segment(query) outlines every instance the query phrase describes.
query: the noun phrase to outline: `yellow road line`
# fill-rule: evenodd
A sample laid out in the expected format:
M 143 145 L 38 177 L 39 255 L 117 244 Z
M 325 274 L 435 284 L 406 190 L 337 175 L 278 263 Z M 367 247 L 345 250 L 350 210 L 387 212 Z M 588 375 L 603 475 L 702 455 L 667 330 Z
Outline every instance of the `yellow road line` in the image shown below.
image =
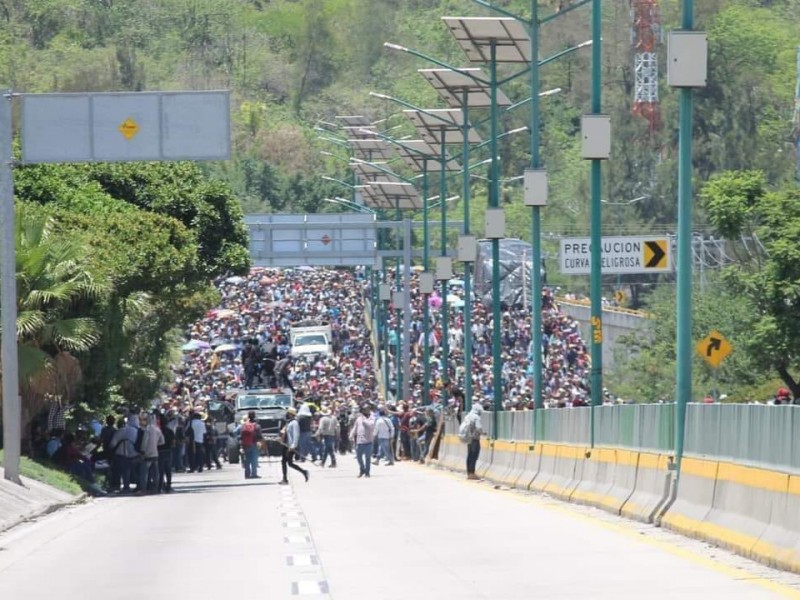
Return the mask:
M 582 521 L 603 529 L 620 534 L 644 544 L 664 551 L 693 563 L 701 565 L 736 580 L 744 581 L 776 593 L 784 597 L 800 600 L 800 591 L 788 586 L 757 575 L 749 571 L 740 568 L 728 566 L 690 550 L 684 549 L 667 542 L 650 538 L 624 526 L 598 520 L 588 516 L 579 514 L 569 508 L 543 502 L 535 496 L 518 494 L 513 494 L 509 496 L 523 503 L 530 504 L 556 511 L 577 520 Z M 450 478 L 463 484 L 474 485 L 450 472 L 437 470 L 433 472 Z M 487 493 L 493 493 L 496 489 L 483 486 L 477 487 Z

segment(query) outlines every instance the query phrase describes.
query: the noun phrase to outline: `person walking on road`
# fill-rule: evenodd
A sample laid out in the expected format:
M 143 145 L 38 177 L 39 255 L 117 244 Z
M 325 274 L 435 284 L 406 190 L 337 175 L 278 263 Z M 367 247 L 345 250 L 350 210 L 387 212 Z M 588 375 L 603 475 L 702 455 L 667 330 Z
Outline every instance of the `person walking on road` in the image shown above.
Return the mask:
M 256 420 L 256 411 L 249 411 L 247 421 L 242 424 L 239 430 L 240 443 L 243 450 L 244 475 L 245 479 L 257 479 L 261 477 L 258 474 L 259 448 L 257 443 L 263 439 L 262 429 Z
M 359 466 L 359 473 L 358 477 L 370 478 L 370 470 L 372 449 L 374 437 L 374 423 L 370 417 L 370 409 L 368 405 L 363 405 L 360 410 L 360 414 L 357 418 L 352 429 L 351 438 L 356 448 L 356 453 Z
M 303 473 L 306 483 L 309 479 L 309 472 L 294 463 L 294 458 L 296 454 L 300 440 L 300 431 L 298 422 L 295 418 L 296 414 L 296 409 L 289 407 L 286 412 L 287 423 L 285 427 L 285 437 L 282 455 L 281 465 L 283 478 L 279 483 L 282 485 L 288 485 L 288 476 L 287 467 Z
M 466 461 L 467 479 L 474 480 L 480 479 L 475 472 L 476 468 L 476 464 L 480 454 L 480 439 L 483 433 L 481 418 L 483 412 L 483 408 L 479 403 L 475 403 L 470 412 L 464 419 L 460 427 L 459 435 L 467 444 L 467 454 Z
M 374 434 L 377 441 L 378 449 L 377 456 L 373 464 L 377 466 L 381 458 L 385 459 L 388 466 L 394 466 L 394 459 L 391 442 L 394 436 L 395 428 L 389 417 L 388 417 L 384 408 L 380 408 L 375 423 L 375 427 Z
M 331 462 L 330 467 L 335 469 L 337 465 L 335 449 L 336 441 L 340 434 L 340 424 L 336 417 L 334 417 L 328 408 L 324 408 L 321 412 L 322 416 L 319 423 L 318 434 L 322 441 L 322 447 L 321 466 L 324 467 L 328 456 Z

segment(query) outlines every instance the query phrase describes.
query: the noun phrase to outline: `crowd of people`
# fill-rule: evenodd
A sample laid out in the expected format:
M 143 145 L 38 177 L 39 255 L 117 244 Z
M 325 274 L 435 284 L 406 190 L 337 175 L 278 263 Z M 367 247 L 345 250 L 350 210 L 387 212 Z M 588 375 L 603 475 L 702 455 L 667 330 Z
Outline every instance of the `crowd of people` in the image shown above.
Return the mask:
M 127 493 L 158 493 L 171 491 L 171 473 L 224 467 L 230 436 L 241 436 L 242 423 L 233 423 L 235 393 L 251 387 L 279 387 L 291 391 L 294 402 L 290 415 L 292 439 L 284 431 L 284 445 L 293 451 L 284 467 L 294 467 L 293 458 L 335 467 L 337 454 L 354 452 L 358 459 L 360 476 L 370 476 L 370 465 L 423 459 L 434 442 L 444 386 L 453 409 L 460 412 L 465 378 L 464 353 L 463 283 L 451 279 L 443 293 L 425 297 L 419 292 L 417 272 L 411 280 L 412 320 L 410 331 L 398 333 L 395 310 L 391 314 L 381 337 L 393 350 L 397 335 L 410 335 L 412 353 L 411 398 L 396 400 L 394 361 L 390 361 L 389 396 L 383 398 L 378 388 L 376 356 L 365 301 L 373 292 L 363 270 L 301 268 L 293 269 L 253 268 L 248 275 L 217 280 L 221 304 L 187 329 L 180 362 L 171 366 L 173 378 L 162 390 L 149 412 L 114 415 L 76 437 L 54 426 L 41 442 L 41 451 L 80 478 L 93 483 L 96 471 L 106 471 L 106 490 Z M 548 290 L 543 297 L 544 391 L 547 407 L 581 406 L 588 397 L 588 355 L 576 322 L 559 311 Z M 501 323 L 503 407 L 507 409 L 532 408 L 531 313 L 523 306 L 503 306 Z M 472 308 L 473 357 L 472 372 L 474 403 L 487 405 L 493 401 L 492 312 L 477 301 Z M 292 356 L 290 330 L 299 320 L 330 323 L 334 353 Z M 430 303 L 430 399 L 423 398 L 423 302 Z M 442 304 L 449 302 L 449 378 L 444 378 Z M 252 461 L 242 460 L 246 476 L 258 476 Z
M 429 329 L 431 400 L 436 402 L 441 395 L 441 389 L 447 380 L 462 390 L 466 377 L 464 355 L 464 282 L 458 279 L 447 281 L 444 292 L 436 291 L 427 297 L 419 292 L 419 274 L 413 271 L 411 278 L 412 319 L 409 342 L 411 346 L 411 384 L 413 397 L 420 400 L 424 390 L 424 350 L 423 301 L 429 304 Z M 546 288 L 542 299 L 543 337 L 541 350 L 543 358 L 543 396 L 546 408 L 588 405 L 590 368 L 588 350 L 582 339 L 577 321 L 560 311 L 554 300 L 551 290 Z M 529 306 L 501 304 L 502 383 L 502 407 L 507 410 L 533 408 L 533 396 L 531 315 Z M 491 308 L 478 301 L 472 304 L 471 328 L 473 344 L 472 369 L 471 376 L 474 402 L 493 403 L 492 339 L 494 326 Z M 397 331 L 397 311 L 390 310 L 386 339 L 391 352 L 396 352 L 396 341 L 406 333 Z M 449 303 L 448 336 L 449 346 L 448 377 L 445 377 L 443 349 L 443 304 Z M 389 361 L 392 386 L 396 380 L 394 361 Z

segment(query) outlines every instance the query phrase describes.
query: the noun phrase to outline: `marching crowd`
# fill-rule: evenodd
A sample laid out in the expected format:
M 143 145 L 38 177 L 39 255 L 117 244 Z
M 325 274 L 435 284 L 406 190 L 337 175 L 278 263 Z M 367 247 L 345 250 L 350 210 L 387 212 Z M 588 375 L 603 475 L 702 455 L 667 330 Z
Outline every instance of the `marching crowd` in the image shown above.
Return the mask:
M 458 279 L 449 281 L 444 294 L 424 298 L 419 292 L 417 274 L 412 281 L 413 312 L 410 332 L 412 349 L 412 397 L 399 402 L 379 398 L 371 332 L 367 326 L 365 299 L 372 292 L 362 270 L 253 268 L 246 277 L 230 277 L 216 281 L 222 303 L 188 328 L 180 362 L 172 366 L 174 379 L 165 387 L 149 413 L 132 413 L 110 417 L 81 440 L 53 426 L 42 450 L 74 474 L 93 482 L 96 468 L 107 469 L 107 490 L 142 493 L 171 491 L 171 473 L 223 467 L 230 435 L 240 436 L 245 423 L 233 423 L 235 391 L 256 385 L 290 388 L 296 405 L 290 408 L 283 444 L 292 451 L 283 460 L 285 482 L 287 468 L 294 468 L 308 477 L 308 471 L 293 463 L 308 460 L 335 468 L 337 454 L 354 451 L 359 463 L 359 476 L 369 477 L 371 464 L 423 459 L 435 438 L 442 387 L 448 385 L 450 401 L 458 412 L 465 378 L 464 353 L 463 287 Z M 543 299 L 545 378 L 545 395 L 549 407 L 580 406 L 587 398 L 588 355 L 576 322 L 560 312 L 547 291 Z M 503 384 L 505 409 L 527 409 L 532 402 L 530 313 L 523 306 L 502 306 Z M 490 310 L 474 302 L 472 325 L 474 348 L 472 377 L 475 405 L 492 402 L 491 338 L 493 325 Z M 311 320 L 330 323 L 334 351 L 332 355 L 291 356 L 290 333 L 292 323 Z M 430 302 L 431 401 L 423 399 L 422 301 Z M 442 347 L 442 303 L 453 303 L 449 321 L 450 379 L 444 382 Z M 257 477 L 257 461 L 248 460 L 246 447 L 243 463 L 246 477 Z M 398 334 L 392 310 L 385 339 L 392 345 Z M 93 461 L 86 458 L 86 448 L 95 446 Z M 389 389 L 397 375 L 392 371 Z
M 411 276 L 412 326 L 409 333 L 412 357 L 411 379 L 414 397 L 419 399 L 423 393 L 424 365 L 424 349 L 423 302 L 428 302 L 430 318 L 429 335 L 432 400 L 436 401 L 444 384 L 443 337 L 443 303 L 449 303 L 448 336 L 450 354 L 448 380 L 463 390 L 466 374 L 464 364 L 464 320 L 463 316 L 464 294 L 463 280 L 448 280 L 444 294 L 435 292 L 427 297 L 420 293 L 418 272 Z M 590 368 L 588 350 L 582 339 L 577 321 L 560 311 L 555 303 L 550 290 L 546 288 L 542 299 L 543 313 L 543 395 L 547 408 L 588 405 Z M 532 408 L 533 393 L 531 315 L 529 306 L 502 304 L 501 336 L 503 408 L 507 410 Z M 473 302 L 471 331 L 473 342 L 472 373 L 473 396 L 476 402 L 491 403 L 493 399 L 492 347 L 493 323 L 491 308 L 479 302 Z M 395 310 L 390 310 L 389 326 L 386 337 L 392 353 L 398 340 L 397 319 Z M 390 363 L 391 379 L 396 380 L 394 366 Z

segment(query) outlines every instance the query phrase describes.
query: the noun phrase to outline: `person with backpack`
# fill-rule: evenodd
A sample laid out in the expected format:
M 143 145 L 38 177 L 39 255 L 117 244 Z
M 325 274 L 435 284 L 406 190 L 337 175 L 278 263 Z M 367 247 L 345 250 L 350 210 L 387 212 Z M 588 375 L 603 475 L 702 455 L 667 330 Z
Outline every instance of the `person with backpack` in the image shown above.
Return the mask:
M 240 440 L 240 444 L 244 454 L 243 462 L 245 479 L 259 479 L 258 470 L 259 451 L 258 442 L 263 439 L 262 431 L 260 426 L 256 421 L 256 415 L 255 411 L 249 411 L 247 421 L 241 425 L 239 432 Z
M 480 479 L 475 472 L 476 464 L 480 454 L 480 439 L 483 432 L 481 416 L 483 412 L 483 408 L 477 401 L 473 406 L 470 412 L 463 420 L 459 428 L 458 434 L 460 441 L 467 444 L 467 454 L 466 461 L 467 479 L 472 480 L 478 480 Z

